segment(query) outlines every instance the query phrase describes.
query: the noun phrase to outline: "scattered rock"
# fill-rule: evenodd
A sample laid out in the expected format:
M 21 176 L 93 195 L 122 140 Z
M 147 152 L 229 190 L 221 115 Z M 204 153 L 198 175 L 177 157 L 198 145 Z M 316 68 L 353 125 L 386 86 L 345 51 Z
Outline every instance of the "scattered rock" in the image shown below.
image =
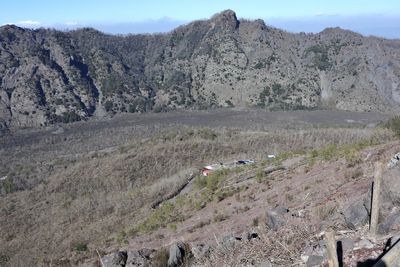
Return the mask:
M 63 127 L 59 126 L 57 126 L 57 128 L 52 132 L 51 133 L 55 135 L 61 134 L 65 132 L 63 131 L 65 131 Z
M 236 236 L 231 233 L 229 234 L 228 234 L 223 237 L 222 236 L 222 241 L 221 245 L 225 248 L 232 248 L 235 244 L 237 241 L 241 241 L 242 239 L 242 237 L 240 237 Z
M 284 219 L 283 215 L 289 211 L 286 208 L 287 212 L 284 212 L 284 210 L 280 208 L 276 208 L 278 209 L 268 210 L 266 213 L 266 219 L 265 223 L 268 228 L 273 230 L 277 230 L 279 227 L 284 225 L 285 223 L 285 219 Z
M 305 248 L 302 254 L 305 262 L 309 259 L 307 257 L 310 255 L 317 255 L 325 257 L 326 255 L 326 244 L 325 240 L 321 240 L 317 243 L 319 244 L 310 245 Z
M 260 239 L 258 232 L 254 230 L 252 230 L 248 232 L 247 235 L 247 240 L 249 240 L 249 241 L 253 239 Z
M 368 212 L 363 200 L 358 200 L 360 201 L 355 202 L 348 207 L 344 212 L 343 214 L 348 227 L 354 230 L 368 222 Z
M 250 241 L 254 239 L 260 239 L 260 237 L 258 231 L 255 229 L 253 229 L 249 231 L 243 233 L 242 238 L 242 240 L 245 240 Z
M 128 260 L 127 262 L 128 266 L 141 267 L 146 267 L 150 266 L 150 264 L 151 258 L 155 251 L 156 250 L 150 249 L 148 249 L 144 248 L 137 251 L 129 251 L 128 254 Z
M 115 254 L 114 255 L 112 261 L 112 267 L 125 267 L 126 265 L 128 256 L 127 251 L 120 251 Z
M 374 248 L 374 244 L 368 240 L 366 239 L 361 239 L 360 241 L 355 244 L 355 249 L 370 249 Z
M 103 261 L 103 266 L 106 267 L 111 267 L 112 265 L 112 260 L 114 256 L 114 254 L 108 254 L 110 255 L 106 255 L 101 258 L 102 263 Z
M 305 209 L 301 209 L 301 210 L 292 211 L 292 214 L 291 212 L 292 217 L 303 218 L 305 218 L 306 214 L 307 211 Z
M 392 168 L 396 166 L 400 160 L 400 152 L 399 152 L 395 154 L 391 159 L 387 165 L 388 168 Z
M 201 259 L 208 256 L 209 255 L 211 251 L 211 247 L 209 245 L 203 244 L 200 244 L 196 245 L 192 245 L 191 247 L 191 251 L 195 259 Z
M 321 266 L 324 261 L 324 257 L 323 256 L 315 255 L 310 255 L 308 258 L 307 263 L 306 261 L 306 266 L 308 267 Z
M 168 267 L 177 267 L 182 265 L 183 264 L 186 253 L 185 248 L 185 244 L 182 242 L 177 242 L 170 247 L 169 252 Z

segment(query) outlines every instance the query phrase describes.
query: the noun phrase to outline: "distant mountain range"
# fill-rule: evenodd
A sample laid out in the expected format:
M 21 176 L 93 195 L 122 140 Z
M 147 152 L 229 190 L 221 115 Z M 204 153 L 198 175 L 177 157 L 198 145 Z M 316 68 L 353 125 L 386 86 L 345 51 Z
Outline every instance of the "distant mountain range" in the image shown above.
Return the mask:
M 310 109 L 321 108 L 360 111 L 400 112 L 400 40 L 389 40 L 373 37 L 364 37 L 359 34 L 337 28 L 329 28 L 317 34 L 294 34 L 266 26 L 263 20 L 238 20 L 234 11 L 228 10 L 215 15 L 208 20 L 196 21 L 165 34 L 117 36 L 104 34 L 93 29 L 87 28 L 66 32 L 47 29 L 30 30 L 9 25 L 0 27 L 0 128 L 41 126 L 59 122 L 71 122 L 91 117 L 123 112 L 167 111 L 174 109 L 203 109 L 215 107 L 258 107 L 274 110 Z

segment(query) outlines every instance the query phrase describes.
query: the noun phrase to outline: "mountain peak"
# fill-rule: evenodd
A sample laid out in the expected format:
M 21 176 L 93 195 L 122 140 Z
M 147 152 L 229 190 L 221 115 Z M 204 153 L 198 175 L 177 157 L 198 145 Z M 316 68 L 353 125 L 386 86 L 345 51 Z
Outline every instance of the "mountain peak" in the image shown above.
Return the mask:
M 239 25 L 239 21 L 237 20 L 236 13 L 232 10 L 230 10 L 228 9 L 214 15 L 211 19 L 212 21 L 216 23 L 216 25 L 221 25 L 223 28 L 232 30 L 236 29 Z

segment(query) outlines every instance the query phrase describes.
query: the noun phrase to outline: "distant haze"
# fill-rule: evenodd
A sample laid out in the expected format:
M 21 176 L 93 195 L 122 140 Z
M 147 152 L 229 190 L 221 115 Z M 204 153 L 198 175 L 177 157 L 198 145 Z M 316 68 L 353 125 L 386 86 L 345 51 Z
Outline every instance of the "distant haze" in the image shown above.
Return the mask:
M 319 32 L 328 27 L 339 27 L 357 32 L 367 36 L 371 35 L 393 39 L 397 39 L 400 38 L 400 16 L 385 16 L 375 15 L 353 16 L 318 16 L 311 18 L 285 19 L 274 18 L 265 20 L 267 24 L 292 32 Z
M 267 25 L 273 26 L 287 31 L 296 33 L 301 32 L 312 33 L 316 33 L 330 27 L 338 27 L 360 33 L 366 36 L 372 35 L 392 39 L 400 39 L 400 16 L 363 15 L 357 16 L 323 15 L 318 16 L 293 18 L 281 18 L 275 17 L 263 19 Z M 23 21 L 12 23 L 22 27 L 33 28 L 37 28 L 41 27 L 48 28 L 54 28 L 64 30 L 70 30 L 85 27 L 92 27 L 106 33 L 117 34 L 130 34 L 161 33 L 168 32 L 177 27 L 192 22 L 190 21 L 177 20 L 165 17 L 157 20 L 147 20 L 135 22 L 105 23 L 75 23 L 71 22 L 60 24 L 45 24 L 35 21 Z

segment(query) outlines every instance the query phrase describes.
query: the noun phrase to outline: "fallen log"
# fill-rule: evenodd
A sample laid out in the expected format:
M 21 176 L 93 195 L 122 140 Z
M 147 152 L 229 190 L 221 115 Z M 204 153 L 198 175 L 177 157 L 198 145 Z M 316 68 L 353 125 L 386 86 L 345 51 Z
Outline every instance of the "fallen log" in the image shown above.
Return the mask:
M 180 193 L 197 175 L 195 174 L 191 174 L 191 175 L 188 179 L 172 192 L 161 198 L 157 200 L 151 204 L 151 208 L 153 209 L 157 208 L 160 204 L 173 198 L 180 194 Z

